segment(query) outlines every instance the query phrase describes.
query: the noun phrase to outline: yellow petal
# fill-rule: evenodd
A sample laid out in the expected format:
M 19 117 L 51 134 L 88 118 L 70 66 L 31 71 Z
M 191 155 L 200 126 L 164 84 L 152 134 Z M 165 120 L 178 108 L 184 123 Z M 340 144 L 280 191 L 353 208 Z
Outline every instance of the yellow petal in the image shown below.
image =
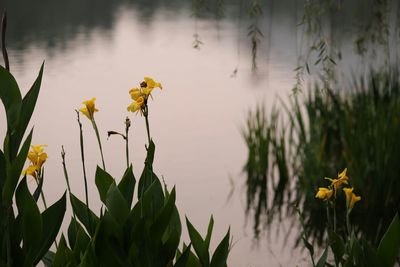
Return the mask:
M 91 120 L 93 119 L 95 111 L 96 112 L 98 112 L 98 109 L 95 108 L 95 102 L 96 98 L 92 98 L 92 99 L 85 101 L 82 103 L 86 106 L 85 107 L 80 109 L 81 112 Z
M 136 101 L 142 94 L 140 90 L 141 89 L 136 88 L 132 88 L 129 92 L 130 95 L 132 99 Z

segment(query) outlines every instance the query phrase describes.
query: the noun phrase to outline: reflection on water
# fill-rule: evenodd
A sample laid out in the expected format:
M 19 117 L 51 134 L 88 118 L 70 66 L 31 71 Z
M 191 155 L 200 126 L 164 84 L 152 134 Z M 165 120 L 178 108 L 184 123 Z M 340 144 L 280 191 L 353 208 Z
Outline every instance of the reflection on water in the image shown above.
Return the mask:
M 106 141 L 106 130 L 122 130 L 125 118 L 128 114 L 133 122 L 130 151 L 136 176 L 141 170 L 145 154 L 145 127 L 143 118 L 127 113 L 126 107 L 130 102 L 128 91 L 147 75 L 161 81 L 165 89 L 154 93 L 154 100 L 150 104 L 150 126 L 156 145 L 155 169 L 158 174 L 163 175 L 168 185 L 177 187 L 177 202 L 182 215 L 186 214 L 204 234 L 210 214 L 214 214 L 216 235 L 214 240 L 220 240 L 230 225 L 234 239 L 229 266 L 275 266 L 302 265 L 301 253 L 291 250 L 293 244 L 290 238 L 284 247 L 284 234 L 270 236 L 270 243 L 262 241 L 258 250 L 254 249 L 251 228 L 247 226 L 244 214 L 245 203 L 242 170 L 247 151 L 240 133 L 247 110 L 260 102 L 272 107 L 276 95 L 286 96 L 293 87 L 297 45 L 294 11 L 279 3 L 274 6 L 276 16 L 266 21 L 265 25 L 274 25 L 264 41 L 269 46 L 260 48 L 258 73 L 251 73 L 250 52 L 245 44 L 247 23 L 243 22 L 238 29 L 237 19 L 221 19 L 217 24 L 214 18 L 202 18 L 195 22 L 191 16 L 190 6 L 162 1 L 78 1 L 41 1 L 32 6 L 21 0 L 8 0 L 0 3 L 0 9 L 7 6 L 9 18 L 7 38 L 12 69 L 22 88 L 29 88 L 42 61 L 46 60 L 44 79 L 40 98 L 32 121 L 35 128 L 33 144 L 48 144 L 48 158 L 44 190 L 51 203 L 65 191 L 60 155 L 61 145 L 66 148 L 72 190 L 83 199 L 83 188 L 79 152 L 78 128 L 74 109 L 80 107 L 83 100 L 96 97 L 99 111 L 96 119 L 104 140 L 105 158 L 110 172 L 116 176 L 121 175 L 124 169 L 124 143 L 116 138 Z M 93 177 L 96 164 L 100 164 L 96 140 L 87 122 L 84 126 L 86 145 L 89 177 Z M 94 180 L 89 183 L 91 206 L 100 210 Z M 204 44 L 199 51 L 192 48 L 195 23 Z M 232 188 L 230 178 L 234 179 L 235 194 L 228 202 L 227 198 Z M 228 5 L 228 11 L 234 13 L 237 7 Z M 230 76 L 236 67 L 238 71 L 235 77 Z M 287 1 L 292 7 L 296 1 Z M 282 222 L 281 227 L 290 227 Z M 4 121 L 4 111 L 0 117 Z

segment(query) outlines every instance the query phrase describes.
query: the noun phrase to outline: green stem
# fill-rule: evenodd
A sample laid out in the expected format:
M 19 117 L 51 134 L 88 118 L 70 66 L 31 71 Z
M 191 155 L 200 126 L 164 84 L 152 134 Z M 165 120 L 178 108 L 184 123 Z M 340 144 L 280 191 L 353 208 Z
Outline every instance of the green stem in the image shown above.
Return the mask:
M 147 132 L 148 142 L 150 146 L 151 139 L 150 135 L 150 131 L 148 117 L 148 107 L 146 103 L 145 105 L 145 111 L 143 112 L 145 119 Z
M 129 168 L 129 148 L 128 135 L 129 129 L 131 125 L 130 119 L 127 117 L 126 116 L 125 126 L 126 124 L 125 132 L 125 136 L 126 150 L 126 154 L 127 168 Z
M 84 179 L 85 193 L 85 198 L 87 210 L 87 215 L 89 219 L 89 225 L 92 230 L 91 221 L 90 210 L 88 196 L 88 191 L 87 180 L 85 163 L 84 150 L 84 144 L 83 135 L 82 124 L 80 121 L 79 111 L 76 110 L 77 114 L 77 118 L 79 126 L 80 134 L 80 144 L 81 156 L 83 172 Z
M 100 151 L 102 161 L 103 169 L 106 171 L 105 163 L 103 153 L 101 141 L 97 125 L 94 119 L 94 117 L 91 121 L 97 138 Z
M 350 212 L 347 211 L 346 214 L 346 224 L 348 235 L 349 240 L 351 237 L 351 232 L 350 221 L 350 217 L 349 219 Z
M 336 220 L 337 222 L 336 215 L 336 208 L 335 201 L 333 201 L 333 230 L 336 234 Z
M 5 230 L 6 236 L 7 256 L 7 267 L 11 267 L 13 265 L 11 253 L 11 238 L 10 234 L 9 225 L 11 221 L 10 218 L 12 213 L 11 212 L 11 207 L 8 207 L 6 213 L 6 232 Z
M 71 189 L 69 181 L 69 178 L 66 166 L 65 155 L 65 151 L 63 146 L 62 145 L 62 149 L 61 153 L 63 169 L 65 180 L 66 180 L 68 193 L 71 195 Z M 76 223 L 76 216 L 74 210 L 72 210 L 75 221 Z

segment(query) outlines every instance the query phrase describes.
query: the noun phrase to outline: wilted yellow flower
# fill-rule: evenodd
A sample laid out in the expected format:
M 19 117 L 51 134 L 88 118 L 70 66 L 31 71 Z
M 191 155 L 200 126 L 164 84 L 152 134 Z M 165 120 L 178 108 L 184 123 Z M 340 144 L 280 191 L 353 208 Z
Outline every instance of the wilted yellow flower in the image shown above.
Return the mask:
M 99 111 L 99 110 L 95 108 L 95 102 L 96 98 L 92 98 L 92 99 L 85 101 L 82 103 L 86 106 L 78 110 L 91 120 L 93 120 L 94 116 L 94 113 Z
M 356 196 L 353 192 L 353 188 L 343 188 L 344 193 L 345 191 L 346 199 L 346 204 L 348 211 L 351 211 L 354 206 L 355 203 L 361 200 L 361 198 L 360 196 Z
M 321 187 L 315 196 L 317 198 L 324 200 L 328 200 L 332 197 L 333 193 L 333 190 L 327 188 Z

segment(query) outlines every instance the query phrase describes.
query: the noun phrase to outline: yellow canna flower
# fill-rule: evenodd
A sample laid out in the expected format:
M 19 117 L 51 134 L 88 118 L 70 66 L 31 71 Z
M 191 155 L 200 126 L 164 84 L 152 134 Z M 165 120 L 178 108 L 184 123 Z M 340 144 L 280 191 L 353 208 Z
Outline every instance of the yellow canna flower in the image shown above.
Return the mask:
M 31 148 L 31 149 L 28 154 L 28 158 L 31 162 L 31 164 L 37 166 L 39 170 L 40 169 L 45 161 L 46 161 L 48 157 L 47 154 L 43 150 L 44 147 L 47 147 L 47 145 L 35 145 L 37 146 L 32 145 Z
M 47 147 L 47 145 L 32 145 L 27 157 L 30 162 L 30 164 L 27 169 L 25 169 L 22 173 L 22 175 L 30 175 L 34 177 L 36 179 L 38 179 L 38 175 L 40 175 L 43 164 L 44 164 L 48 157 L 47 153 L 44 152 L 44 147 Z
M 129 92 L 131 96 L 132 99 L 136 101 L 138 98 L 142 96 L 142 93 L 140 89 L 136 88 L 132 88 Z
M 353 188 L 343 188 L 344 193 L 345 191 L 346 199 L 346 205 L 349 212 L 351 211 L 354 206 L 355 203 L 361 200 L 361 198 L 360 196 L 356 196 L 353 192 Z
M 333 193 L 333 190 L 327 188 L 321 187 L 315 196 L 317 198 L 324 200 L 328 200 L 332 197 Z
M 157 87 L 158 88 L 162 89 L 162 85 L 158 82 L 155 82 L 152 78 L 148 77 L 144 77 L 144 80 L 148 88 L 149 88 L 153 89 Z
M 132 102 L 127 108 L 128 111 L 135 112 L 141 111 L 141 110 L 144 105 L 144 98 L 141 96 L 137 98 L 136 101 Z
M 21 173 L 23 174 L 21 175 L 30 175 L 34 177 L 36 180 L 37 176 L 38 168 L 36 165 L 31 165 Z
M 148 77 L 144 77 L 144 81 L 140 84 L 140 88 L 132 88 L 129 92 L 130 95 L 133 101 L 127 108 L 128 111 L 134 112 L 143 111 L 144 107 L 147 102 L 148 97 L 151 96 L 151 93 L 154 88 L 158 88 L 162 89 L 162 85 L 158 82 L 154 81 L 152 78 Z
M 95 108 L 95 102 L 96 98 L 92 98 L 92 99 L 85 101 L 82 103 L 86 106 L 78 110 L 91 120 L 93 120 L 94 116 L 94 113 L 99 111 L 99 110 Z
M 325 179 L 331 181 L 331 185 L 333 186 L 335 190 L 335 194 L 342 184 L 348 184 L 348 181 L 349 177 L 347 175 L 347 168 L 345 168 L 342 172 L 338 174 L 338 179 L 334 179 L 327 177 L 325 177 Z

